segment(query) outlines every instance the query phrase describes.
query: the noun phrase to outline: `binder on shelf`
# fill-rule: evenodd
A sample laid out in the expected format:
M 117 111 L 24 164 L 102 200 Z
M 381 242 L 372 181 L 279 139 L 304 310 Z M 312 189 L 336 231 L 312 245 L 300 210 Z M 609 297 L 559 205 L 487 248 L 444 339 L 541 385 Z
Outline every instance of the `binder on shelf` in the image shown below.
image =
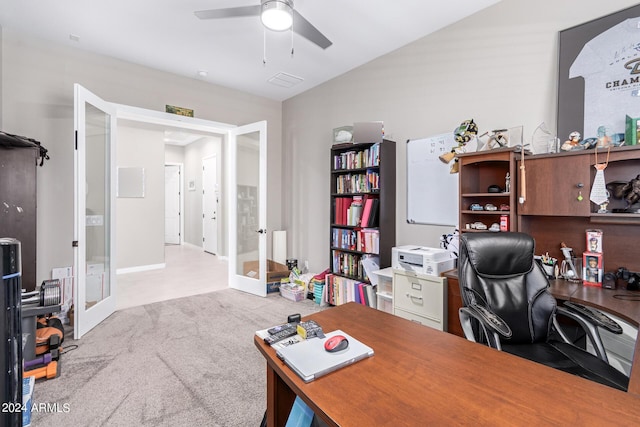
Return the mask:
M 368 227 L 378 227 L 379 225 L 379 199 L 377 198 L 372 198 L 373 202 L 371 210 L 371 212 L 368 223 Z
M 361 226 L 364 227 L 368 227 L 373 203 L 373 198 L 366 196 L 364 201 L 364 205 L 361 222 Z

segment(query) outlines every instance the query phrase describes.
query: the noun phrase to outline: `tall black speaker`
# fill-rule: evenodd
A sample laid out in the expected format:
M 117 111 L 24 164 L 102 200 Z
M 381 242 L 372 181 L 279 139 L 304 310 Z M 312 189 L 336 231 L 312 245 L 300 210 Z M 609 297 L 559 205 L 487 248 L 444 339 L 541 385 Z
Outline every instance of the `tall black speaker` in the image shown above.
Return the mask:
M 18 240 L 10 238 L 0 238 L 0 271 L 2 279 L 0 293 L 0 309 L 2 313 L 0 317 L 0 361 L 1 401 L 9 410 L 0 412 L 0 426 L 20 427 L 22 423 L 21 405 L 22 401 L 22 379 L 23 371 L 22 348 L 21 305 L 21 246 Z

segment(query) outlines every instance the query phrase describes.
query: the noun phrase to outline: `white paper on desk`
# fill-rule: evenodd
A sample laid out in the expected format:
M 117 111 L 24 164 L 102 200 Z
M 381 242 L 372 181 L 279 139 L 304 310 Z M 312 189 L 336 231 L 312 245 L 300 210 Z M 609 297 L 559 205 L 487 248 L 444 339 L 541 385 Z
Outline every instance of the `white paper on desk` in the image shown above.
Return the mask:
M 370 281 L 373 286 L 378 286 L 378 275 L 373 273 L 379 269 L 379 257 L 368 257 L 366 258 L 362 258 L 362 263 L 366 274 Z

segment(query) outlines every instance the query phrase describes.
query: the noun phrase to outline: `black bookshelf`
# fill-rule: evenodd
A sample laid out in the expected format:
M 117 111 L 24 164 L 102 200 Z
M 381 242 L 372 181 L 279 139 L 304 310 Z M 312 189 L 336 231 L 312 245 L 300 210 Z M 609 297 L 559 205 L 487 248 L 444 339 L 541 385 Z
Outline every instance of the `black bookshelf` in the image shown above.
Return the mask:
M 396 230 L 396 145 L 394 141 L 384 140 L 380 143 L 354 143 L 334 145 L 331 149 L 330 217 L 329 253 L 331 274 L 344 278 L 369 283 L 364 276 L 361 261 L 362 257 L 374 256 L 379 257 L 380 268 L 391 266 L 391 249 L 395 244 Z M 345 218 L 344 210 L 357 205 L 359 199 L 362 204 L 360 214 Z M 369 224 L 363 224 L 365 207 L 368 199 L 370 204 L 377 205 L 377 212 L 369 212 Z M 373 244 L 373 239 L 377 240 L 377 244 Z

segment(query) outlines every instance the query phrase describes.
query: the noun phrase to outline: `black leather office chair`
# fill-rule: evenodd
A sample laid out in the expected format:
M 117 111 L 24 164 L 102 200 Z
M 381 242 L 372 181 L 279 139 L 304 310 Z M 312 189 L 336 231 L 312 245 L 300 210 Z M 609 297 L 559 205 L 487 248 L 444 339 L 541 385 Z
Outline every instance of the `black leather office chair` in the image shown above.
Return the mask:
M 485 343 L 491 347 L 625 391 L 628 386 L 628 378 L 621 372 L 609 365 L 599 334 L 593 320 L 564 307 L 558 307 L 555 299 L 548 290 L 549 283 L 540 266 L 534 260 L 534 239 L 525 233 L 484 233 L 466 233 L 461 236 L 458 266 L 459 282 L 464 306 L 459 311 L 460 319 L 466 338 L 472 341 Z M 596 351 L 596 356 L 573 344 L 556 319 L 557 313 L 575 320 L 586 332 Z

